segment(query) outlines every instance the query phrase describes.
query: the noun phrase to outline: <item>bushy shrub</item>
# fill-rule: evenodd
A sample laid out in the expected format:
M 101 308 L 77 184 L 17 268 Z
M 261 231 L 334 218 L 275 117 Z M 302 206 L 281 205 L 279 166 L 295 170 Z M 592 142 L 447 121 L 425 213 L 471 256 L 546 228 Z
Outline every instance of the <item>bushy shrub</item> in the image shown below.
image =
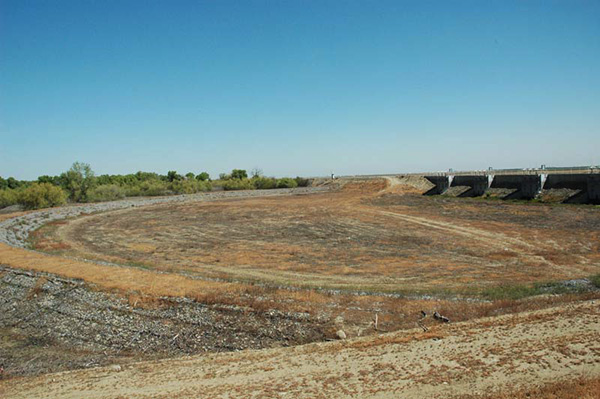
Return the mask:
M 22 204 L 27 209 L 34 209 L 52 207 L 62 205 L 66 203 L 67 195 L 62 189 L 49 183 L 34 183 L 20 192 L 18 196 L 18 203 Z
M 255 188 L 251 180 L 247 179 L 233 179 L 229 180 L 226 180 L 223 184 L 223 189 L 228 191 L 235 190 L 250 190 Z
M 167 195 L 169 191 L 168 183 L 161 180 L 147 180 L 134 185 L 130 185 L 124 186 L 125 195 L 128 197 L 143 196 L 156 196 Z
M 142 194 L 140 185 L 135 185 L 133 186 L 125 186 L 124 189 L 126 198 L 127 197 L 134 197 L 141 196 Z
M 289 178 L 282 178 L 277 180 L 277 188 L 293 188 L 298 187 L 298 184 L 295 179 Z
M 142 182 L 139 186 L 139 195 L 144 196 L 159 196 L 168 194 L 168 184 L 162 181 L 156 180 L 154 181 L 146 181 Z
M 262 177 L 256 177 L 252 179 L 253 184 L 256 189 L 272 189 L 276 187 L 277 185 L 277 180 L 273 178 L 264 177 L 260 176 Z
M 13 205 L 17 204 L 18 200 L 18 196 L 16 191 L 6 188 L 8 189 L 0 189 L 0 208 L 4 208 Z
M 107 184 L 98 186 L 92 189 L 88 193 L 88 198 L 87 198 L 89 202 L 96 202 L 111 201 L 120 199 L 124 198 L 126 193 L 124 189 L 118 185 L 112 184 Z
M 296 177 L 295 180 L 299 188 L 300 187 L 308 187 L 310 183 L 309 179 L 304 178 L 300 177 Z
M 191 194 L 206 191 L 210 191 L 212 188 L 210 183 L 197 180 L 186 180 L 184 181 L 175 181 L 170 184 L 170 190 L 177 194 Z

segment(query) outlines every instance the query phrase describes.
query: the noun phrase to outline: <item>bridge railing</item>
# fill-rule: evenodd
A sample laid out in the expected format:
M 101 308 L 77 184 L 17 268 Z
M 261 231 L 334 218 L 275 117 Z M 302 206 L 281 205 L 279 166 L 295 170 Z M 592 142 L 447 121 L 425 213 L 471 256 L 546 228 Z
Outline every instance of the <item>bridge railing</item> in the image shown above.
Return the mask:
M 468 175 L 529 175 L 552 174 L 593 174 L 600 173 L 600 166 L 574 166 L 572 167 L 556 167 L 534 168 L 522 168 L 500 169 L 473 170 L 467 171 L 455 171 L 451 170 L 447 171 L 424 172 L 412 173 L 403 173 L 402 176 L 444 176 L 451 175 L 455 176 Z

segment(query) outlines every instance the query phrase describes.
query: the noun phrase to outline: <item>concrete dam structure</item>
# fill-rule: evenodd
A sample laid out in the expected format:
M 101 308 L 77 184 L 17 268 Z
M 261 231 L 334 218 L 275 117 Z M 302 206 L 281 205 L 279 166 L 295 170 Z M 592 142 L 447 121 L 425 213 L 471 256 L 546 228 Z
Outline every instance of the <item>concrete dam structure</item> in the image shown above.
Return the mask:
M 442 195 L 451 187 L 465 186 L 470 188 L 460 194 L 459 197 L 470 197 L 483 196 L 490 188 L 510 189 L 514 191 L 503 198 L 506 199 L 533 199 L 539 196 L 542 190 L 555 189 L 562 189 L 576 190 L 578 191 L 564 202 L 600 204 L 600 171 L 592 168 L 585 169 L 581 168 L 575 169 L 564 168 L 552 170 L 543 169 L 527 170 L 491 170 L 483 172 L 446 172 L 433 175 L 423 175 L 426 179 L 436 185 L 423 195 Z

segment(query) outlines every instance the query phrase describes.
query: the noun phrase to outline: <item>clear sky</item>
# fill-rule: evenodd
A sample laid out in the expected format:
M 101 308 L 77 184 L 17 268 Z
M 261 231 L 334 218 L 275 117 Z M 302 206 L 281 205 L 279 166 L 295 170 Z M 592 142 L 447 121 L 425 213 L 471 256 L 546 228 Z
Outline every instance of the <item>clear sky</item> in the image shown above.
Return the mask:
M 236 168 L 261 168 L 268 175 L 315 175 L 401 172 L 464 169 L 600 164 L 600 1 L 326 1 L 322 0 L 274 1 L 124 1 L 50 1 L 0 0 L 0 176 L 24 179 L 63 172 L 76 160 L 90 163 L 97 174 L 176 170 L 181 173 L 207 171 L 213 175 Z

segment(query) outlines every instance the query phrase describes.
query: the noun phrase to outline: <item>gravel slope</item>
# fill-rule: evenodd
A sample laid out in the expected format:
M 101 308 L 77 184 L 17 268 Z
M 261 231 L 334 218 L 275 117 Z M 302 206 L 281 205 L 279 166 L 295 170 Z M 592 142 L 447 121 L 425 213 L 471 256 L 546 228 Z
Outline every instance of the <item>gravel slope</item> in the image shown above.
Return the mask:
M 590 376 L 600 376 L 600 303 L 589 301 L 544 310 L 450 325 L 444 325 L 425 333 L 414 330 L 348 341 L 312 344 L 297 347 L 212 355 L 84 370 L 9 381 L 0 386 L 10 398 L 166 398 L 355 398 L 445 398 L 467 393 L 472 394 L 501 387 L 537 384 L 575 376 L 584 373 Z

